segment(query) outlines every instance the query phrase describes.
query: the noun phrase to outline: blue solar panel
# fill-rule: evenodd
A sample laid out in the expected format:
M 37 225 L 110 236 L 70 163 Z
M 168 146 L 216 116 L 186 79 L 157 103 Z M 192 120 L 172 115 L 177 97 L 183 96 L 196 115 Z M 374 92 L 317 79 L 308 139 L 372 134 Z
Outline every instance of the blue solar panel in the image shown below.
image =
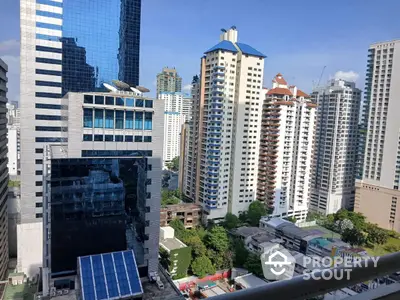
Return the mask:
M 135 259 L 133 251 L 129 250 L 130 251 L 117 252 L 83 257 L 79 257 L 81 281 L 83 300 L 104 300 L 137 295 L 143 293 Z
M 96 300 L 94 289 L 93 276 L 91 264 L 90 257 L 82 257 L 84 258 L 80 258 L 82 286 L 84 298 L 86 300 Z
M 130 252 L 125 252 L 123 253 L 125 260 L 129 278 L 130 286 L 131 286 L 132 294 L 141 293 L 142 289 L 141 284 L 136 267 L 135 268 L 136 264 L 133 255 L 133 251 L 128 251 Z
M 109 295 L 109 297 L 116 297 L 120 295 L 119 292 L 118 285 L 115 272 L 113 260 L 111 254 L 104 254 L 103 257 L 104 268 L 106 277 L 106 281 Z
M 123 257 L 121 252 L 116 252 L 118 253 L 113 253 L 113 256 L 116 270 L 117 278 L 119 284 L 121 296 L 124 296 L 132 294 L 131 293 L 126 271 L 125 264 L 123 260 Z
M 109 298 L 107 294 L 107 291 L 105 282 L 105 278 L 103 270 L 103 266 L 102 259 L 100 255 L 96 255 L 91 257 L 92 259 L 92 264 L 93 274 L 95 282 L 95 288 L 97 299 L 101 300 Z

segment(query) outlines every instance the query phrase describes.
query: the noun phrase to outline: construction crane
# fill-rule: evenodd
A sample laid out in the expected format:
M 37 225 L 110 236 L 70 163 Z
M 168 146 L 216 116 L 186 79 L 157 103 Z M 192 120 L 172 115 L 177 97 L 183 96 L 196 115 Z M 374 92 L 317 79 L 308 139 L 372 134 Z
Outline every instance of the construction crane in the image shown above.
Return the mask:
M 315 81 L 313 81 L 313 89 L 317 87 L 319 87 L 321 80 L 323 76 L 324 72 L 326 68 L 326 66 L 323 66 L 320 77 L 319 78 L 317 85 L 315 85 Z

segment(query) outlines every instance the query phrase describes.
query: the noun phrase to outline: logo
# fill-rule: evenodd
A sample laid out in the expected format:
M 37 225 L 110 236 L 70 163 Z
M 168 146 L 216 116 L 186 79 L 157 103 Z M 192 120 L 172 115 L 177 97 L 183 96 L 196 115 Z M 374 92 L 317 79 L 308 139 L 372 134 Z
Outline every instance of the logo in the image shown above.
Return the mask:
M 293 256 L 284 248 L 278 244 L 272 244 L 270 247 L 266 248 L 264 253 L 260 255 L 264 277 L 268 280 L 283 280 L 292 278 L 294 273 L 295 264 L 295 260 Z

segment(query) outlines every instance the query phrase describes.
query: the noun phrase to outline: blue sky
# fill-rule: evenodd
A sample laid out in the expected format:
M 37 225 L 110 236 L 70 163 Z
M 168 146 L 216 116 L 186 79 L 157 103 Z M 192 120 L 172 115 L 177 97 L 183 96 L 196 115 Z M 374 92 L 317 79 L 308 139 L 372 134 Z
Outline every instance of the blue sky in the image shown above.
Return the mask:
M 323 65 L 326 69 L 322 81 L 334 76 L 336 72 L 346 72 L 343 76 L 357 79 L 358 86 L 363 89 L 368 45 L 374 42 L 400 38 L 399 0 L 385 0 L 385 6 L 376 0 L 338 0 L 334 1 L 314 0 L 283 0 L 279 1 L 257 0 L 197 0 L 143 0 L 142 11 L 141 67 L 141 84 L 155 91 L 155 75 L 165 66 L 176 67 L 186 85 L 190 83 L 192 76 L 199 72 L 199 60 L 203 52 L 217 43 L 221 28 L 227 28 L 233 25 L 237 27 L 240 41 L 251 45 L 268 56 L 265 64 L 264 85 L 269 87 L 272 77 L 280 71 L 290 84 L 295 84 L 300 88 L 308 92 L 312 89 L 313 81 L 318 81 Z M 9 98 L 16 101 L 19 97 L 19 0 L 1 0 L 0 19 L 0 55 L 9 65 Z

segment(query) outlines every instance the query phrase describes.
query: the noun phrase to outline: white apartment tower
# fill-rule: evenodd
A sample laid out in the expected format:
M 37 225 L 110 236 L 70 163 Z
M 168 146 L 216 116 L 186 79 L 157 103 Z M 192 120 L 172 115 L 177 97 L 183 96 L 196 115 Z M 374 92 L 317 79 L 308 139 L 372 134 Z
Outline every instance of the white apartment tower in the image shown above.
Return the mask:
M 249 45 L 238 42 L 238 32 L 234 26 L 228 30 L 222 30 L 219 43 L 207 51 L 201 61 L 201 69 L 199 81 L 194 83 L 194 103 L 193 124 L 199 126 L 197 130 L 191 130 L 189 134 L 195 134 L 198 139 L 198 148 L 191 151 L 198 151 L 197 160 L 196 175 L 191 174 L 191 183 L 189 187 L 195 182 L 196 188 L 195 200 L 203 206 L 204 218 L 218 221 L 223 219 L 228 211 L 237 215 L 242 212 L 247 210 L 250 203 L 256 199 L 257 170 L 262 101 L 261 95 L 262 89 L 264 62 L 264 55 Z
M 295 86 L 289 86 L 281 74 L 277 74 L 272 82 L 272 89 L 267 91 L 262 110 L 261 143 L 258 170 L 258 184 L 257 199 L 266 203 L 269 208 L 269 213 L 274 216 L 285 217 L 294 217 L 298 220 L 305 220 L 307 215 L 310 194 L 311 172 L 313 150 L 314 130 L 316 114 L 316 104 L 311 101 L 309 96 Z
M 164 142 L 163 165 L 165 169 L 166 163 L 170 162 L 176 157 L 180 156 L 180 137 L 182 126 L 185 122 L 185 116 L 183 112 L 183 97 L 182 93 L 177 93 L 161 92 L 158 99 L 164 102 Z
M 358 124 L 361 99 L 361 91 L 355 87 L 355 83 L 333 78 L 326 86 L 315 89 L 312 94 L 312 101 L 317 104 L 317 121 L 315 141 L 315 152 L 313 166 L 313 174 L 311 188 L 310 209 L 325 215 L 336 213 L 340 208 L 353 209 L 354 205 L 356 168 L 356 162 L 358 147 Z
M 361 177 L 357 180 L 356 185 L 355 211 L 363 213 L 371 223 L 375 223 L 384 228 L 400 232 L 400 207 L 399 203 L 400 197 L 400 119 L 398 113 L 400 109 L 400 93 L 400 40 L 372 44 L 369 48 L 366 79 L 363 131 L 364 143 L 363 167 L 360 173 Z

